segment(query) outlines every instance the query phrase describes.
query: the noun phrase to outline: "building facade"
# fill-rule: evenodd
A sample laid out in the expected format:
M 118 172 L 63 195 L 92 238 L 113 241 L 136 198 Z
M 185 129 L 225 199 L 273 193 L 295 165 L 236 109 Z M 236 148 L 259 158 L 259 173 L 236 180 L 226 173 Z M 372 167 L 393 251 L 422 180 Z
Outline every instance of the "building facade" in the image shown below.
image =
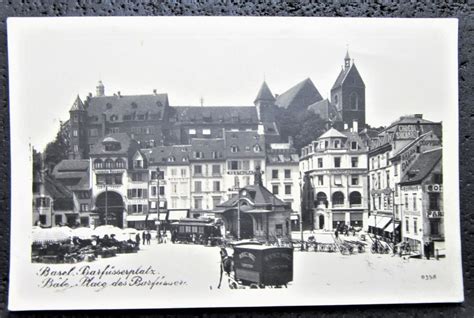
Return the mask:
M 368 220 L 367 166 L 367 145 L 357 132 L 351 130 L 340 132 L 332 127 L 316 140 L 302 149 L 302 156 L 300 162 L 300 171 L 306 184 L 303 184 L 303 197 L 306 202 L 302 205 L 307 209 L 303 212 L 307 215 L 303 219 L 305 229 L 326 230 L 330 231 L 347 227 L 360 228 L 364 227 Z
M 400 183 L 420 151 L 425 151 L 435 147 L 439 147 L 441 143 L 441 123 L 436 123 L 423 119 L 421 115 L 413 115 L 402 117 L 379 134 L 376 138 L 372 139 L 368 155 L 369 167 L 370 216 L 367 230 L 396 243 L 402 241 L 402 233 L 400 229 L 402 218 L 401 211 L 402 199 L 400 195 Z

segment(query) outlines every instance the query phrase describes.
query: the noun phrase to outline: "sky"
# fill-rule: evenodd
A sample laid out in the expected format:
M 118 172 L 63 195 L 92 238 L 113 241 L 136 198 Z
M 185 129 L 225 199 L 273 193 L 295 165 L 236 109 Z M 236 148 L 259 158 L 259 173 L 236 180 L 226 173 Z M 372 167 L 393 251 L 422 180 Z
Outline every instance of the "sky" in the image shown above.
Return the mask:
M 208 106 L 251 106 L 264 78 L 274 94 L 280 94 L 306 78 L 310 77 L 324 99 L 329 97 L 330 89 L 340 71 L 347 48 L 366 84 L 366 122 L 373 126 L 388 125 L 402 115 L 420 113 L 426 118 L 435 121 L 442 121 L 446 113 L 457 109 L 457 21 L 452 19 L 363 19 L 337 18 L 179 17 L 150 17 L 145 18 L 21 18 L 8 20 L 9 78 L 17 84 L 10 87 L 10 107 L 19 107 L 25 131 L 34 147 L 41 150 L 56 136 L 60 122 L 69 119 L 69 110 L 78 94 L 83 100 L 89 92 L 95 93 L 97 82 L 102 79 L 107 96 L 119 91 L 122 95 L 151 94 L 154 88 L 159 93 L 167 93 L 171 106 L 200 105 L 200 98 Z

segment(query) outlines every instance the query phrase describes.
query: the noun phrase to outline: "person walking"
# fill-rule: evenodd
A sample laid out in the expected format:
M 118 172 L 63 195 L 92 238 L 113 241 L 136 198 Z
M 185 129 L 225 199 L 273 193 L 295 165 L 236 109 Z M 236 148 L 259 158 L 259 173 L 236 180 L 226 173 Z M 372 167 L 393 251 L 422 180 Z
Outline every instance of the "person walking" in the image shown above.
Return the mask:
M 146 233 L 144 230 L 142 233 L 142 244 L 146 244 Z
M 147 245 L 150 245 L 151 239 L 151 235 L 149 231 L 148 231 L 146 235 Z
M 141 234 L 137 233 L 135 239 L 137 246 L 138 248 L 140 244 L 140 235 Z

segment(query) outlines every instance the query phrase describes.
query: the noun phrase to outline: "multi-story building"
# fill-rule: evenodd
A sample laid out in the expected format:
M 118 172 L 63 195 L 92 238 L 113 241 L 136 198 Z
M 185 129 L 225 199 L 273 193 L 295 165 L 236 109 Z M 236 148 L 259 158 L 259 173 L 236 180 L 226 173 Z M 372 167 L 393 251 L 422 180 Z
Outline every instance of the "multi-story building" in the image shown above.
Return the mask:
M 296 150 L 293 146 L 292 138 L 290 137 L 289 143 L 271 143 L 266 146 L 266 163 L 264 175 L 264 184 L 266 188 L 271 190 L 273 194 L 280 198 L 284 202 L 288 203 L 293 211 L 299 214 L 301 207 L 299 161 L 299 157 Z M 291 217 L 298 217 L 297 214 Z
M 225 167 L 224 182 L 230 195 L 235 194 L 242 188 L 248 185 L 252 184 L 252 178 L 258 166 L 262 171 L 265 171 L 265 152 L 266 148 L 264 135 L 260 132 L 256 130 L 240 131 L 236 130 L 224 131 L 225 139 L 224 157 L 225 155 Z
M 190 160 L 191 182 L 191 217 L 208 216 L 213 216 L 212 210 L 218 204 L 226 199 L 226 190 L 223 177 L 225 166 L 225 143 L 223 138 L 207 139 L 196 138 L 191 140 L 191 156 Z
M 90 160 L 63 160 L 54 167 L 52 174 L 54 178 L 72 192 L 74 207 L 74 211 L 78 211 L 76 216 L 77 218 L 76 222 L 80 224 L 83 227 L 94 227 L 97 220 L 97 215 L 92 210 L 92 200 L 91 196 L 92 190 L 92 185 L 90 177 Z M 57 220 L 63 222 L 57 215 Z M 67 218 L 67 215 L 60 218 L 62 219 Z
M 78 224 L 78 216 L 77 203 L 75 205 L 73 193 L 65 186 L 45 171 L 35 171 L 33 178 L 33 217 L 32 221 L 34 225 L 42 227 L 50 227 L 66 225 L 74 227 Z
M 93 211 L 98 213 L 101 225 L 105 223 L 122 227 L 140 225 L 131 222 L 145 222 L 144 217 L 148 211 L 148 186 L 149 174 L 146 168 L 146 162 L 144 156 L 140 153 L 138 143 L 130 138 L 127 134 L 123 133 L 109 135 L 95 144 L 90 153 L 90 159 L 92 163 L 91 175 L 92 185 L 92 197 L 94 204 Z
M 402 211 L 401 224 L 402 234 L 403 240 L 409 244 L 412 250 L 423 256 L 427 257 L 441 255 L 444 251 L 444 220 L 442 174 L 442 148 L 435 148 L 419 154 L 402 179 L 400 183 L 401 211 Z
M 357 132 L 357 123 L 355 129 L 341 132 L 333 128 L 330 129 L 313 142 L 302 149 L 302 155 L 300 161 L 300 170 L 306 184 L 303 184 L 303 190 L 310 193 L 303 193 L 303 200 L 313 200 L 313 204 L 304 202 L 303 206 L 310 209 L 303 211 L 304 228 L 323 230 L 332 230 L 345 226 L 362 228 L 368 219 L 367 169 L 367 142 L 361 138 Z
M 436 123 L 423 119 L 421 115 L 413 115 L 402 117 L 380 133 L 376 138 L 372 139 L 368 156 L 369 168 L 370 217 L 367 225 L 369 232 L 385 237 L 395 242 L 399 242 L 401 238 L 400 224 L 401 220 L 401 203 L 399 184 L 419 152 L 424 151 L 440 145 L 441 129 L 441 123 Z

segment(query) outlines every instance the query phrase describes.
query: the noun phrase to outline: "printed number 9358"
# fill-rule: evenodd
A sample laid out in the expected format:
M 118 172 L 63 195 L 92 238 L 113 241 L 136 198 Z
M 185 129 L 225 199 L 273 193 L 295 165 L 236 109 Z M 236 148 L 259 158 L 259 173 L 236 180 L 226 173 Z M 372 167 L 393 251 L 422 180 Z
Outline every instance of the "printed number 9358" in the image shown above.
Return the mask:
M 421 279 L 424 280 L 432 280 L 437 279 L 437 278 L 436 274 L 424 274 L 426 275 L 421 275 Z

